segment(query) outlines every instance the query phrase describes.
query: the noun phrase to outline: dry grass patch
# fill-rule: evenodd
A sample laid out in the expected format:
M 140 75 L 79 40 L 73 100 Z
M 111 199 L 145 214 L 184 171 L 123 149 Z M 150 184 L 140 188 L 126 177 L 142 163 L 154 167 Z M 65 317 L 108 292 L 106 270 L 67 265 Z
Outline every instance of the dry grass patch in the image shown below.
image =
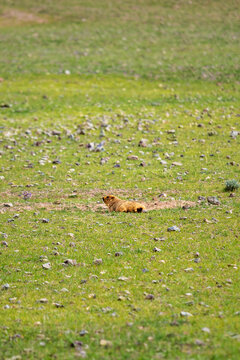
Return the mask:
M 28 24 L 43 24 L 49 22 L 49 17 L 47 16 L 41 16 L 28 12 L 16 9 L 5 9 L 0 15 L 0 27 L 15 26 L 15 25 Z

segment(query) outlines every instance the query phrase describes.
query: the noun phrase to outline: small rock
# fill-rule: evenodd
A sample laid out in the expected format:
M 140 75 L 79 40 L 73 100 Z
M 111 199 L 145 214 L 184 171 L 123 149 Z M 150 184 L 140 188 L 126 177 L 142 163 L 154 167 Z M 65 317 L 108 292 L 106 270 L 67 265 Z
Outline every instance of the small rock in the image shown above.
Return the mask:
M 162 250 L 160 248 L 154 247 L 153 252 L 160 252 Z
M 154 295 L 152 294 L 147 294 L 145 297 L 146 300 L 154 300 Z
M 124 254 L 121 252 L 116 252 L 115 255 L 115 257 L 122 256 Z
M 83 343 L 80 341 L 73 341 L 75 342 L 71 343 L 71 346 L 75 348 L 79 348 L 83 346 Z
M 201 339 L 196 339 L 195 342 L 196 345 L 200 346 L 204 346 L 205 345 L 204 341 L 200 340 Z
M 61 161 L 58 159 L 56 159 L 51 162 L 54 164 L 61 164 Z
M 234 139 L 236 139 L 236 138 L 239 134 L 239 132 L 237 131 L 231 131 L 230 136 L 231 137 Z
M 129 155 L 127 158 L 127 160 L 138 160 L 139 159 L 138 156 L 134 155 Z
M 193 315 L 191 313 L 183 311 L 181 311 L 180 315 L 183 317 L 192 317 Z
M 209 333 L 211 332 L 209 328 L 207 327 L 203 327 L 201 330 L 204 332 Z
M 160 164 L 163 165 L 167 165 L 167 161 L 165 160 L 160 160 Z
M 139 147 L 147 147 L 148 143 L 147 139 L 141 139 L 138 144 Z
M 108 347 L 112 346 L 112 342 L 108 340 L 102 339 L 100 341 L 100 345 L 104 347 Z
M 43 218 L 42 221 L 42 223 L 49 223 L 49 219 Z
M 37 302 L 42 303 L 48 303 L 48 299 L 44 298 L 40 298 L 42 299 L 37 300 Z
M 8 243 L 6 241 L 2 241 L 1 244 L 4 246 L 8 247 Z
M 155 241 L 164 241 L 167 240 L 163 237 L 159 238 L 155 237 L 154 240 Z
M 174 162 L 173 161 L 172 166 L 181 166 L 184 165 L 180 162 Z
M 110 158 L 108 157 L 104 157 L 106 158 L 101 158 L 100 163 L 100 165 L 102 165 L 108 162 Z
M 123 276 L 122 276 L 117 279 L 120 281 L 126 281 L 129 279 L 127 277 Z
M 3 206 L 6 207 L 13 207 L 13 204 L 11 203 L 4 203 Z
M 61 132 L 57 130 L 53 130 L 52 133 L 52 135 L 56 136 L 60 136 L 61 134 Z
M 100 257 L 99 259 L 95 259 L 93 262 L 93 264 L 98 265 L 102 264 L 103 262 L 103 261 Z
M 12 297 L 14 298 L 9 298 L 9 301 L 13 303 L 14 303 L 18 300 L 17 299 L 16 297 Z M 18 303 L 20 303 L 19 300 Z
M 77 265 L 77 261 L 73 259 L 66 259 L 64 262 L 65 266 L 66 265 L 76 266 Z
M 213 130 L 214 131 L 209 131 L 208 134 L 208 136 L 213 136 L 217 135 L 217 132 Z
M 53 303 L 54 306 L 58 308 L 62 308 L 65 306 L 59 303 Z
M 163 197 L 167 197 L 168 196 L 164 193 L 162 193 L 158 195 L 159 198 Z
M 7 282 L 7 284 L 2 285 L 1 290 L 6 290 L 10 288 L 10 286 Z
M 180 231 L 180 228 L 176 226 L 172 226 L 170 227 L 166 230 L 170 232 L 171 231 Z
M 213 223 L 209 220 L 205 218 L 204 218 L 203 222 L 208 223 L 206 224 L 210 224 Z
M 79 335 L 83 337 L 84 336 L 88 334 L 88 331 L 86 330 L 81 330 L 79 333 Z
M 187 204 L 183 205 L 182 208 L 183 210 L 187 210 L 191 208 L 191 206 Z
M 42 267 L 47 270 L 50 269 L 51 269 L 51 265 L 49 261 L 48 263 L 43 264 Z
M 207 200 L 210 204 L 215 205 L 220 205 L 220 201 L 216 198 L 218 197 L 211 196 L 207 198 Z

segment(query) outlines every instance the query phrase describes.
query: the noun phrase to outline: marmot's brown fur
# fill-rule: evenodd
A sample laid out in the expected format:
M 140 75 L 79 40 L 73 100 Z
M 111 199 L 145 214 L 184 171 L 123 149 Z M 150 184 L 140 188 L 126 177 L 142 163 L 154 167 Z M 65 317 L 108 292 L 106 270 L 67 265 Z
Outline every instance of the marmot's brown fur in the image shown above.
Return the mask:
M 128 201 L 122 200 L 115 196 L 111 195 L 107 195 L 103 197 L 104 204 L 105 203 L 108 207 L 110 212 L 114 211 L 119 212 L 142 212 L 146 211 L 146 209 L 144 205 L 140 203 L 133 201 Z

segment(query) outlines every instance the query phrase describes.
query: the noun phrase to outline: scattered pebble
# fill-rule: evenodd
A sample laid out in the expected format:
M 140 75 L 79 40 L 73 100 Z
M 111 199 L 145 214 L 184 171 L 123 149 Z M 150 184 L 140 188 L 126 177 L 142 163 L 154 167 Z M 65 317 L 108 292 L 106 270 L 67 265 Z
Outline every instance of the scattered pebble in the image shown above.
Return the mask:
M 62 308 L 65 306 L 59 303 L 53 303 L 54 306 L 58 308 Z
M 48 263 L 43 264 L 42 267 L 47 270 L 50 269 L 51 269 L 51 265 L 49 261 Z
M 121 252 L 116 252 L 115 255 L 115 257 L 122 256 L 124 254 Z
M 76 266 L 77 265 L 77 261 L 74 259 L 66 259 L 64 262 L 65 266 L 66 265 Z
M 203 327 L 201 330 L 204 332 L 209 333 L 211 332 L 209 328 L 207 327 Z
M 2 285 L 1 290 L 6 290 L 10 288 L 10 286 L 7 282 L 6 284 Z
M 44 298 L 40 298 L 42 299 L 37 300 L 37 302 L 42 303 L 48 303 L 48 299 Z
M 93 262 L 93 264 L 98 265 L 102 264 L 103 262 L 103 261 L 100 257 L 99 259 L 95 259 Z
M 146 139 L 141 139 L 138 144 L 139 147 L 147 147 L 148 143 L 148 140 Z
M 154 300 L 154 295 L 152 294 L 147 294 L 145 297 L 146 300 Z
M 191 313 L 183 311 L 181 311 L 180 315 L 183 317 L 192 317 L 193 315 Z
M 172 226 L 170 227 L 166 230 L 170 232 L 171 231 L 180 231 L 180 228 L 176 226 Z
M 220 205 L 220 201 L 216 198 L 218 197 L 211 196 L 207 198 L 207 200 L 210 204 L 215 205 Z
M 201 339 L 196 339 L 195 342 L 196 345 L 200 346 L 204 346 L 205 345 L 204 341 L 200 340 Z
M 43 218 L 42 221 L 42 223 L 49 223 L 49 219 Z
M 88 334 L 88 331 L 86 330 L 81 330 L 79 333 L 79 335 L 83 337 L 84 336 Z
M 112 342 L 108 340 L 102 339 L 100 341 L 100 345 L 104 347 L 108 347 L 112 346 Z
M 13 207 L 13 204 L 11 203 L 4 203 L 3 206 L 6 207 Z
M 138 160 L 139 159 L 138 156 L 134 155 L 129 155 L 127 158 L 127 160 Z

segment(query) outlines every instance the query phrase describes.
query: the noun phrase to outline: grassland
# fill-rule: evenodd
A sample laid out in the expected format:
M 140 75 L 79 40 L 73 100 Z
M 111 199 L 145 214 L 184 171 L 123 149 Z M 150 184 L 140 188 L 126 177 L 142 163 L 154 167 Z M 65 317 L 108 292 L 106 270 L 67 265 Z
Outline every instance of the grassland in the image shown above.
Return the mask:
M 37 5 L 28 1 L 2 1 L 0 12 L 0 132 L 1 137 L 0 208 L 0 358 L 5 359 L 130 359 L 238 359 L 240 335 L 239 316 L 239 190 L 232 195 L 224 190 L 226 180 L 235 179 L 240 181 L 239 152 L 240 136 L 239 45 L 239 1 L 126 1 L 122 2 L 90 1 L 44 1 Z M 137 214 L 108 213 L 102 204 L 102 196 L 109 192 L 130 200 L 135 199 L 151 203 L 190 201 L 195 205 L 190 208 L 174 207 Z M 210 196 L 218 197 L 219 205 L 213 205 L 206 200 Z M 138 146 L 141 139 L 147 139 L 147 147 Z M 174 224 L 180 231 L 167 231 Z M 67 259 L 75 260 L 72 265 L 65 263 Z

